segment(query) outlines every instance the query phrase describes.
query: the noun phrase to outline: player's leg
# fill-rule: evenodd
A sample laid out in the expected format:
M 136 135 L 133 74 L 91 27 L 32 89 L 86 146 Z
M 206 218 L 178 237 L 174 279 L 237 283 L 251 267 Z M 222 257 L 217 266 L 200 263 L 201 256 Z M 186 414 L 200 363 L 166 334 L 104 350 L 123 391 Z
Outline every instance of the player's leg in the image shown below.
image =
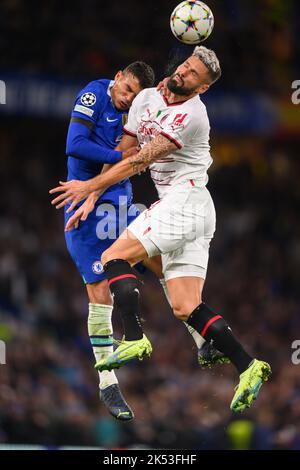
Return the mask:
M 115 304 L 119 307 L 121 313 L 124 333 L 124 337 L 119 346 L 107 359 L 99 361 L 96 365 L 96 368 L 101 371 L 114 369 L 136 358 L 142 359 L 149 356 L 152 351 L 151 344 L 143 332 L 140 320 L 139 303 L 140 291 L 139 293 L 140 283 L 132 266 L 141 261 L 147 257 L 147 253 L 139 240 L 126 230 L 122 237 L 115 241 L 115 243 L 103 253 L 101 260 Z
M 211 368 L 217 364 L 223 364 L 230 363 L 230 361 L 224 354 L 217 350 L 212 342 L 208 342 L 192 327 L 185 322 L 183 323 L 192 337 L 197 347 L 197 355 L 198 363 L 203 369 L 207 368 Z M 172 305 L 170 297 L 166 283 L 165 278 L 159 280 L 160 281 L 166 296 L 168 302 L 172 310 Z
M 111 295 L 108 286 L 107 279 L 94 283 L 86 284 L 89 301 L 88 330 L 89 336 L 96 362 L 104 359 L 113 353 L 113 337 L 112 318 L 113 304 Z M 120 389 L 117 378 L 114 371 L 102 371 L 99 375 L 100 398 L 114 417 L 121 420 L 129 420 L 134 417 L 133 413 L 123 396 Z
M 162 262 L 160 254 L 151 258 L 150 258 L 147 256 L 144 260 L 143 258 L 142 264 L 148 269 L 155 274 L 158 279 L 160 280 L 164 277 L 162 269 Z
M 207 269 L 209 254 L 209 247 L 215 231 L 215 211 L 213 202 L 209 193 L 204 187 L 195 187 L 190 188 L 188 184 L 187 187 L 183 187 L 181 198 L 184 202 L 186 198 L 184 191 L 188 192 L 189 196 L 182 209 L 179 210 L 176 218 L 181 224 L 182 235 L 186 228 L 188 235 L 187 239 L 182 247 L 173 251 L 167 251 L 163 250 L 162 259 L 163 270 L 165 278 L 162 284 L 171 307 L 173 307 L 168 291 L 165 280 L 176 277 L 187 276 L 190 278 L 194 277 L 194 283 L 188 282 L 189 288 L 185 291 L 179 291 L 177 298 L 183 301 L 194 298 L 187 293 L 191 289 L 195 289 L 195 295 L 199 297 L 202 293 L 202 289 Z M 198 348 L 198 363 L 202 368 L 211 367 L 216 364 L 224 364 L 230 362 L 229 358 L 217 349 L 212 341 L 207 341 L 201 336 L 200 332 L 195 330 L 192 326 L 184 322 L 193 338 Z M 168 216 L 164 214 L 165 208 L 159 207 L 154 210 L 160 210 L 162 214 L 159 214 L 160 220 L 168 220 Z M 170 235 L 174 234 L 175 240 L 180 238 L 180 230 L 177 234 L 176 227 L 176 225 L 170 227 L 172 231 Z M 166 228 L 164 223 L 161 232 L 162 234 L 166 233 Z M 175 203 L 169 202 L 170 207 L 176 207 L 176 200 Z M 193 227 L 192 237 L 190 236 L 191 227 Z M 156 243 L 164 243 L 156 239 Z M 202 282 L 196 280 L 202 277 Z
M 132 265 L 141 260 L 144 255 L 145 257 L 142 262 L 149 269 L 157 275 L 164 289 L 165 294 L 171 306 L 170 300 L 165 283 L 163 278 L 161 256 L 157 255 L 149 258 L 144 248 L 139 241 L 128 232 L 122 235 L 122 238 L 116 241 L 112 247 L 103 255 L 102 261 L 104 265 L 112 260 L 121 258 L 128 261 Z M 127 315 L 127 309 L 123 302 L 122 305 L 124 333 L 125 337 L 125 341 L 141 339 L 143 336 L 139 321 L 135 321 L 135 318 L 131 317 L 132 310 L 129 310 Z M 205 341 L 194 328 L 186 324 L 188 330 L 194 339 L 198 348 L 202 346 Z M 209 349 L 207 355 L 207 364 L 212 365 L 213 363 L 211 358 L 216 357 L 216 354 L 212 355 L 211 349 Z M 118 281 L 118 284 L 127 282 L 136 283 L 130 279 L 130 281 L 124 281 L 123 278 Z M 118 297 L 118 290 L 115 299 L 117 303 L 122 302 Z M 135 326 L 133 330 L 129 325 L 133 323 Z M 136 316 L 138 320 L 139 315 L 137 311 Z M 99 360 L 98 363 L 104 362 Z M 128 243 L 128 239 L 132 241 Z
M 234 411 L 240 411 L 249 406 L 256 397 L 261 385 L 270 373 L 270 366 L 262 361 L 254 360 L 244 349 L 234 336 L 230 328 L 222 316 L 212 311 L 207 305 L 202 302 L 202 292 L 207 269 L 210 243 L 213 237 L 215 229 L 215 211 L 212 199 L 207 190 L 200 195 L 206 203 L 202 207 L 203 227 L 199 226 L 197 238 L 186 243 L 180 253 L 174 252 L 163 255 L 163 268 L 173 308 L 174 313 L 180 320 L 185 321 L 209 342 L 213 342 L 215 347 L 231 360 L 240 374 L 240 383 L 231 405 Z M 194 191 L 196 198 L 198 193 Z
M 257 395 L 263 382 L 268 379 L 271 372 L 270 367 L 267 363 L 252 358 L 245 350 L 239 341 L 236 339 L 227 323 L 222 316 L 217 313 L 212 311 L 207 305 L 203 303 L 201 298 L 204 281 L 202 278 L 180 277 L 168 280 L 167 284 L 173 306 L 173 312 L 178 319 L 185 321 L 203 336 L 208 341 L 213 341 L 217 348 L 225 354 L 236 368 L 240 376 L 240 382 L 231 404 L 232 411 L 241 411 L 250 406 Z
M 96 362 L 108 356 L 113 350 L 113 339 L 112 318 L 113 302 L 108 288 L 107 279 L 98 282 L 86 284 L 89 301 L 88 330 L 90 342 L 92 346 Z M 104 373 L 99 374 L 99 386 L 102 390 L 111 385 L 118 383 L 117 376 L 113 373 L 104 372 Z
M 193 339 L 196 344 L 198 350 L 203 347 L 206 342 L 205 339 L 200 336 L 201 335 L 185 322 L 183 322 Z M 166 282 L 164 277 L 159 279 L 161 285 L 165 294 L 165 296 L 171 308 L 172 309 L 173 309 L 172 304 L 168 290 Z M 209 366 L 212 366 L 211 362 L 209 362 Z
M 169 212 L 170 207 L 176 207 L 178 203 L 182 205 L 182 201 L 186 201 L 186 195 L 176 195 L 177 201 L 175 205 L 167 201 L 159 201 L 133 221 L 128 230 L 123 233 L 120 239 L 115 242 L 103 255 L 102 260 L 107 277 L 108 277 L 112 292 L 117 303 L 122 306 L 123 314 L 123 322 L 125 334 L 125 341 L 131 341 L 142 340 L 143 335 L 139 320 L 138 303 L 139 292 L 138 285 L 135 273 L 130 269 L 130 265 L 133 265 L 147 256 L 153 257 L 165 249 L 173 250 L 179 247 L 182 242 L 182 233 L 178 234 L 172 231 L 172 227 L 166 232 L 170 234 L 170 237 L 165 238 L 166 228 L 164 224 L 167 219 L 164 214 Z M 114 365 L 110 359 L 106 365 L 103 361 L 97 364 L 100 370 L 107 365 L 110 367 L 118 367 L 126 361 L 118 357 Z M 179 206 L 179 219 L 182 219 L 181 209 Z M 162 238 L 160 234 L 160 224 L 162 227 Z M 186 192 L 186 188 L 184 186 L 181 191 Z M 188 220 L 188 231 L 190 225 Z M 165 246 L 160 247 L 161 243 Z M 188 194 L 191 188 L 188 188 Z M 117 350 L 116 355 L 120 352 Z M 200 336 L 195 332 L 201 340 Z
M 224 355 L 216 350 L 212 343 L 206 342 L 196 330 L 185 322 L 184 324 L 192 337 L 197 347 L 198 353 L 198 361 L 200 366 L 204 368 L 209 366 L 209 368 L 218 363 L 221 364 L 228 362 L 227 358 L 224 358 Z M 158 255 L 151 258 L 147 257 L 142 261 L 143 265 L 151 271 L 157 276 L 162 287 L 166 298 L 171 308 L 172 306 L 170 298 L 164 277 L 162 265 L 161 255 Z
M 157 276 L 162 287 L 166 298 L 171 308 L 172 306 L 165 279 L 164 279 L 161 256 L 158 255 L 151 258 L 144 259 L 142 263 L 146 267 L 151 271 Z M 190 326 L 184 322 L 185 325 L 188 331 L 191 335 L 195 342 L 198 349 L 199 349 L 207 342 Z M 207 361 L 207 365 L 210 366 L 212 365 L 211 361 Z M 209 351 L 211 350 L 211 347 L 208 343 Z
M 166 298 L 171 308 L 172 308 L 172 305 L 163 272 L 163 269 L 161 255 L 158 255 L 151 258 L 147 258 L 142 261 L 143 265 L 146 267 L 157 276 L 162 287 Z M 193 338 L 198 348 L 200 348 L 205 342 L 204 338 L 203 338 L 191 327 L 184 322 L 189 332 Z
M 101 359 L 110 355 L 113 351 L 112 309 L 113 311 L 112 301 L 107 282 L 100 260 L 100 249 L 105 250 L 112 242 L 108 240 L 100 241 L 96 232 L 96 226 L 100 219 L 96 214 L 96 209 L 89 216 L 86 222 L 80 223 L 79 228 L 70 232 L 65 232 L 66 241 L 68 250 L 75 264 L 83 279 L 86 286 L 89 300 L 88 312 L 88 331 L 96 362 Z M 99 375 L 99 380 L 100 398 L 113 416 L 121 420 L 128 420 L 133 418 L 133 414 L 121 393 L 117 378 L 114 372 L 104 372 Z M 66 219 L 73 214 L 70 214 Z
M 230 329 L 221 321 L 222 317 L 209 309 L 202 301 L 202 292 L 204 284 L 204 279 L 197 277 L 192 277 L 178 277 L 167 280 L 168 289 L 173 307 L 174 314 L 180 321 L 185 321 L 203 336 L 207 341 L 214 340 L 218 348 L 225 353 L 229 352 L 228 358 L 233 355 L 233 363 L 237 368 L 239 372 L 244 371 L 252 359 L 242 348 L 236 347 L 236 342 L 230 342 L 232 334 Z M 229 339 L 222 341 L 223 337 L 229 330 Z M 230 343 L 231 348 L 226 346 Z

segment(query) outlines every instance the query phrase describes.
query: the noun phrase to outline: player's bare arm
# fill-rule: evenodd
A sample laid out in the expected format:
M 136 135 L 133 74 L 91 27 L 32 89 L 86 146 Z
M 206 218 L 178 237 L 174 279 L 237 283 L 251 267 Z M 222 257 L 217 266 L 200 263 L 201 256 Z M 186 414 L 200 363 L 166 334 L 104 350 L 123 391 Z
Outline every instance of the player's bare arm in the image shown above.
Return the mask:
M 150 164 L 158 159 L 165 157 L 171 153 L 177 150 L 177 146 L 167 138 L 160 134 L 150 143 L 143 147 L 139 153 L 133 156 L 128 158 L 128 163 L 131 167 L 134 175 L 135 174 L 139 173 L 147 168 Z
M 87 198 L 85 202 L 80 206 L 68 221 L 65 228 L 65 231 L 69 231 L 73 229 L 78 227 L 80 221 L 85 221 L 90 213 L 94 208 L 96 202 L 101 194 L 106 188 L 97 191 L 93 191 Z M 137 152 L 137 148 L 138 143 L 136 138 L 132 136 L 124 134 L 121 141 L 115 149 L 116 150 L 122 151 L 122 160 L 128 158 L 133 155 Z M 113 167 L 113 164 L 104 164 L 101 171 L 101 174 L 106 173 L 109 169 Z M 72 209 L 68 210 L 69 213 Z
M 93 191 L 87 198 L 84 202 L 75 212 L 69 219 L 65 227 L 65 232 L 72 230 L 73 228 L 77 229 L 80 221 L 85 221 L 94 208 L 96 202 L 101 194 L 106 188 L 97 191 Z M 115 149 L 122 151 L 122 160 L 136 154 L 138 150 L 138 142 L 136 138 L 130 135 L 124 134 L 121 141 Z M 104 174 L 114 166 L 113 164 L 104 164 L 101 171 L 101 174 Z M 72 209 L 68 209 L 69 213 Z
M 127 158 L 135 153 L 138 146 L 138 141 L 136 137 L 126 134 L 124 134 L 120 142 L 116 148 L 115 149 L 115 150 L 122 151 L 122 160 Z
M 49 194 L 62 193 L 52 201 L 52 205 L 55 205 L 57 209 L 62 207 L 72 201 L 69 211 L 71 211 L 81 200 L 87 198 L 93 191 L 102 191 L 114 184 L 127 178 L 139 173 L 145 169 L 153 162 L 159 159 L 163 158 L 177 150 L 177 146 L 167 138 L 160 134 L 152 141 L 146 145 L 135 155 L 121 161 L 113 166 L 110 170 L 91 179 L 86 181 L 73 180 L 68 182 L 60 182 L 60 186 L 51 189 Z
M 126 159 L 136 154 L 138 150 L 138 143 L 137 138 L 126 134 L 124 134 L 121 140 L 121 141 L 115 149 L 117 151 L 122 151 L 122 160 Z M 105 173 L 111 168 L 115 165 L 113 164 L 104 164 L 101 171 L 101 174 Z

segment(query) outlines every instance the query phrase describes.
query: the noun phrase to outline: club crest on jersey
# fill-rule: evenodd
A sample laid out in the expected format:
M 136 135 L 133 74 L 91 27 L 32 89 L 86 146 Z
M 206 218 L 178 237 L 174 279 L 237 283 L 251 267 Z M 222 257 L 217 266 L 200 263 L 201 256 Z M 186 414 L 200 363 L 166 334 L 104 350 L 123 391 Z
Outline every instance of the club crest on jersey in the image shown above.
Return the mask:
M 101 274 L 103 271 L 103 266 L 100 261 L 97 261 L 92 264 L 92 269 L 95 274 Z
M 184 126 L 183 122 L 185 119 L 187 115 L 187 113 L 183 114 L 176 114 L 172 123 L 171 122 L 171 126 L 172 130 L 178 130 L 180 128 L 184 128 Z
M 86 106 L 91 106 L 95 104 L 96 102 L 96 98 L 95 94 L 90 92 L 87 92 L 82 95 L 80 100 L 82 104 L 84 104 Z

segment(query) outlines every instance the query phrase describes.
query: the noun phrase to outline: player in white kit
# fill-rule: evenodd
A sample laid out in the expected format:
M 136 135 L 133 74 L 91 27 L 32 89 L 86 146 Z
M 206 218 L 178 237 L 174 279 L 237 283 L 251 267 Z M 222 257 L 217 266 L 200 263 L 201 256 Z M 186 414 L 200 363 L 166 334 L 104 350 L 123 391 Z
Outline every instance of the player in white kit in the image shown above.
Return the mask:
M 215 211 L 211 197 L 205 186 L 208 180 L 207 171 L 212 162 L 209 150 L 209 123 L 205 106 L 197 95 L 190 99 L 170 104 L 163 94 L 153 88 L 145 90 L 140 99 L 135 101 L 127 123 L 124 132 L 138 139 L 139 144 L 142 148 L 157 136 L 164 136 L 168 147 L 172 147 L 172 153 L 153 162 L 150 166 L 151 175 L 159 195 L 160 201 L 155 203 L 128 228 L 141 243 L 150 257 L 156 254 L 162 254 L 163 270 L 166 281 L 180 277 L 195 277 L 205 279 L 208 260 L 209 245 L 215 230 Z
M 151 354 L 152 346 L 143 332 L 139 318 L 139 282 L 131 266 L 148 257 L 161 254 L 164 274 L 171 303 L 175 316 L 189 325 L 208 341 L 213 341 L 216 348 L 227 356 L 236 367 L 240 375 L 240 380 L 231 404 L 232 411 L 241 411 L 250 406 L 257 396 L 263 382 L 267 380 L 271 372 L 270 366 L 265 362 L 251 358 L 235 338 L 222 316 L 213 312 L 202 300 L 202 292 L 206 275 L 210 243 L 215 231 L 215 211 L 213 201 L 206 187 L 208 169 L 212 161 L 209 150 L 209 122 L 205 106 L 199 98 L 221 75 L 219 62 L 214 52 L 204 47 L 196 47 L 192 55 L 176 69 L 167 84 L 169 91 L 168 98 L 153 88 L 143 90 L 135 99 L 130 110 L 122 143 L 125 148 L 139 143 L 141 149 L 137 154 L 115 165 L 105 173 L 85 182 L 74 181 L 62 184 L 61 190 L 64 194 L 57 200 L 73 201 L 73 208 L 81 200 L 89 195 L 80 212 L 84 216 L 84 206 L 89 207 L 100 191 L 125 178 L 140 172 L 149 166 L 160 199 L 138 217 L 103 255 L 101 260 L 115 301 L 122 313 L 124 337 L 119 346 L 110 356 L 96 365 L 99 370 L 109 370 L 119 367 L 136 358 L 141 359 Z

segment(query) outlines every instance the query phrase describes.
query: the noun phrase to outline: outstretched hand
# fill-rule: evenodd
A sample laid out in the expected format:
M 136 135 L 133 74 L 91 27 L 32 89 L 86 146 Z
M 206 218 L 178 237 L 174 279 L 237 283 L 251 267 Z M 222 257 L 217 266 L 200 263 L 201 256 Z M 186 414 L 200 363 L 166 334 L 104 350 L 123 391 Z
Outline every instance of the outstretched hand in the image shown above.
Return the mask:
M 66 225 L 65 230 L 66 232 L 70 231 L 74 228 L 77 229 L 80 221 L 85 221 L 87 218 L 90 212 L 94 209 L 95 203 L 98 198 L 98 193 L 93 193 L 88 196 L 88 197 L 85 202 L 81 205 L 69 219 Z
M 59 183 L 60 185 L 50 190 L 49 193 L 51 194 L 62 193 L 50 202 L 53 206 L 54 204 L 57 210 L 63 207 L 68 203 L 72 202 L 70 206 L 67 211 L 68 213 L 73 210 L 80 201 L 84 199 L 90 194 L 89 185 L 88 181 L 70 180 L 72 181 L 64 182 L 60 181 Z

